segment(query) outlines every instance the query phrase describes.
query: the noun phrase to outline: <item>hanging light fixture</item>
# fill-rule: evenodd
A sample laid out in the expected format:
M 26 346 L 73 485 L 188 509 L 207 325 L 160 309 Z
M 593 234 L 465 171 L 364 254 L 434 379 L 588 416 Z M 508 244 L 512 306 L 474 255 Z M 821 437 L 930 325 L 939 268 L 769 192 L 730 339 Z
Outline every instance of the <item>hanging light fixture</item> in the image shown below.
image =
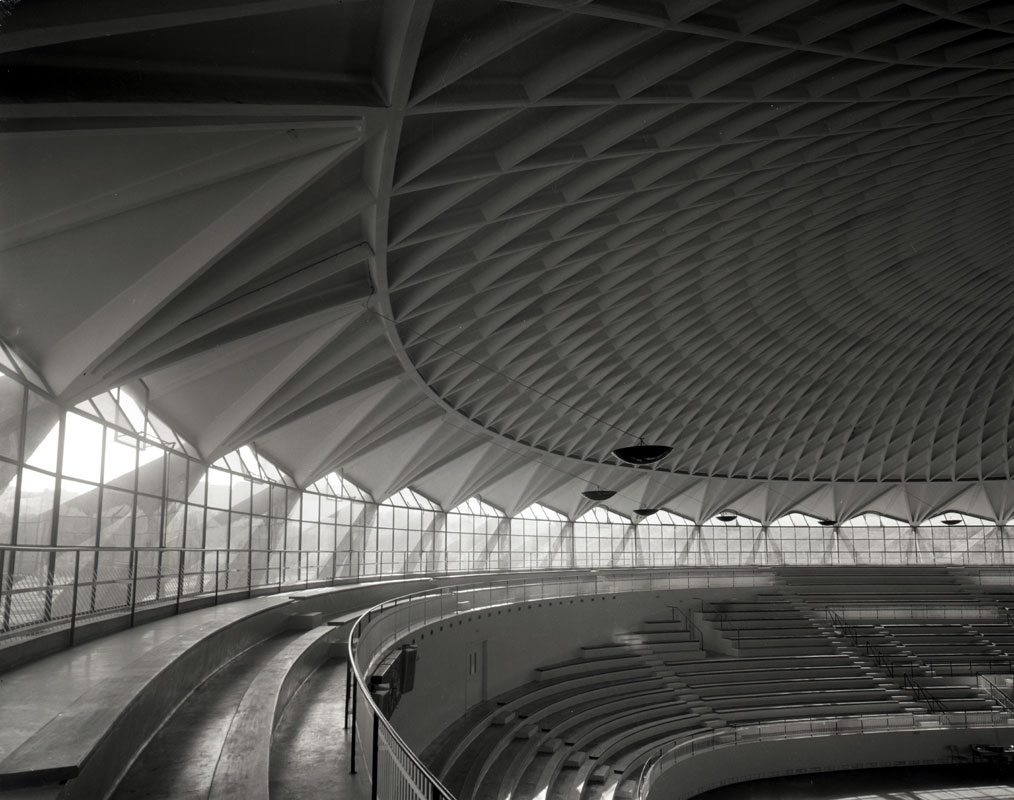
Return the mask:
M 643 517 L 652 515 L 657 513 L 659 509 L 653 508 L 639 508 L 633 510 L 633 513 Z
M 652 445 L 646 444 L 639 437 L 637 445 L 617 448 L 612 451 L 612 455 L 624 463 L 635 465 L 643 465 L 656 463 L 671 453 L 672 447 L 661 445 Z
M 961 517 L 945 516 L 941 521 L 942 525 L 953 526 L 958 525 L 962 523 Z
M 733 510 L 726 509 L 719 512 L 716 516 L 718 520 L 724 523 L 732 522 L 736 520 L 738 515 Z
M 819 519 L 818 522 L 819 525 L 827 527 L 834 526 L 837 522 L 835 520 L 827 519 Z
M 616 492 L 611 490 L 596 489 L 592 490 L 587 490 L 580 493 L 585 497 L 596 502 L 600 502 L 608 499 L 614 496 Z

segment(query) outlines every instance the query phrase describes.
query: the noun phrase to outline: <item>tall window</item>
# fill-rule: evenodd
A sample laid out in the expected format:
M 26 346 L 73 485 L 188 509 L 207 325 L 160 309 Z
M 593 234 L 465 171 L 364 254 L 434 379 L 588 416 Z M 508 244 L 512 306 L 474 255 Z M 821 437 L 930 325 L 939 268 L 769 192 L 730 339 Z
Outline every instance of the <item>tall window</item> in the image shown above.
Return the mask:
M 374 540 L 374 562 L 370 566 L 378 575 L 426 572 L 435 569 L 437 552 L 442 552 L 442 542 L 438 543 L 438 517 L 441 511 L 439 505 L 409 488 L 403 488 L 379 505 Z
M 573 558 L 573 532 L 565 515 L 543 505 L 535 503 L 520 511 L 510 522 L 511 551 L 511 568 L 522 569 L 562 568 L 571 566 Z
M 764 540 L 760 523 L 741 514 L 736 514 L 732 520 L 723 520 L 716 516 L 703 523 L 700 528 L 700 564 L 719 566 L 730 566 L 756 564 L 765 560 L 758 557 L 758 552 L 765 553 Z
M 635 566 L 637 557 L 635 533 L 631 520 L 602 506 L 596 506 L 574 521 L 574 541 L 575 565 L 579 567 Z
M 920 560 L 926 563 L 987 565 L 1012 563 L 1009 555 L 1011 544 L 1005 535 L 1006 531 L 990 521 L 959 512 L 947 512 L 926 520 L 917 527 L 916 534 Z
M 822 526 L 817 518 L 798 512 L 792 512 L 772 521 L 768 527 L 768 540 L 781 555 L 781 563 L 788 565 L 816 565 L 832 563 L 839 563 L 838 555 L 839 549 L 834 529 L 830 526 Z
M 648 566 L 659 567 L 668 567 L 677 565 L 681 558 L 685 558 L 688 544 L 694 534 L 694 526 L 692 521 L 679 516 L 667 510 L 663 509 L 642 519 L 637 525 L 637 540 L 642 551 L 641 563 Z
M 445 532 L 446 567 L 449 572 L 506 569 L 511 550 L 510 541 L 503 541 L 507 538 L 506 517 L 503 511 L 475 497 L 467 500 L 447 513 Z
M 849 542 L 852 550 L 856 555 L 857 563 L 874 564 L 897 564 L 914 563 L 921 560 L 916 545 L 911 527 L 906 523 L 894 518 L 873 513 L 864 513 L 842 522 L 839 527 L 839 537 Z

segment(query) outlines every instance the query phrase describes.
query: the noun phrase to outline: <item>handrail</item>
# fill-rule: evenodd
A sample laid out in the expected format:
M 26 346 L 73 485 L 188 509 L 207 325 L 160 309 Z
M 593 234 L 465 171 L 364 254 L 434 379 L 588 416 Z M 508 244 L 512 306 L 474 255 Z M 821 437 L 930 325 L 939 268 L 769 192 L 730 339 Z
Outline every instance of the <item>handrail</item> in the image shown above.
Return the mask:
M 931 712 L 942 713 L 946 712 L 946 708 L 942 702 L 925 686 L 917 681 L 915 677 L 912 673 L 907 673 L 901 687 L 903 691 L 911 691 L 916 702 L 924 703 Z
M 686 624 L 690 633 L 694 638 L 694 642 L 703 643 L 704 639 L 703 634 L 699 627 L 695 624 L 692 618 L 692 614 L 689 613 L 684 609 L 680 607 L 674 607 L 674 610 L 678 611 Z
M 961 711 L 937 713 L 902 713 L 871 715 L 845 715 L 837 717 L 795 718 L 732 726 L 727 728 L 710 731 L 661 746 L 656 755 L 646 758 L 638 776 L 634 800 L 644 800 L 658 776 L 670 767 L 704 752 L 750 742 L 858 734 L 875 731 L 924 731 L 930 729 L 1014 728 L 1014 715 L 996 712 Z
M 1014 712 L 1014 700 L 1011 696 L 1004 692 L 1002 688 L 989 678 L 987 674 L 979 673 L 977 677 L 980 688 L 984 688 L 993 700 L 1000 704 L 1004 709 L 1010 712 Z
M 129 616 L 132 625 L 136 613 L 144 608 L 174 606 L 178 613 L 182 602 L 200 598 L 223 599 L 331 585 L 341 582 L 361 582 L 383 576 L 370 571 L 357 552 L 345 550 L 286 550 L 251 548 L 241 549 L 138 546 L 126 547 L 11 545 L 0 545 L 0 645 L 57 630 L 69 630 L 68 644 L 73 645 L 78 625 L 90 620 L 118 615 Z M 401 574 L 426 575 L 420 570 Z
M 453 796 L 396 732 L 370 694 L 366 678 L 383 653 L 411 632 L 444 618 L 468 611 L 519 602 L 541 600 L 547 597 L 575 596 L 633 591 L 650 591 L 665 588 L 698 588 L 702 581 L 705 586 L 755 586 L 769 585 L 763 578 L 767 571 L 731 568 L 697 569 L 675 568 L 667 570 L 626 570 L 563 572 L 536 578 L 507 579 L 491 582 L 487 580 L 413 592 L 378 604 L 365 611 L 353 624 L 348 644 L 349 678 L 355 684 L 351 691 L 352 715 L 351 772 L 356 772 L 356 735 L 361 714 L 358 704 L 363 702 L 372 722 L 370 760 L 371 800 L 378 800 L 380 777 L 392 775 L 400 781 L 398 796 L 413 795 L 419 800 L 454 800 Z M 373 652 L 360 652 L 360 646 L 369 634 L 385 625 L 395 612 L 399 615 L 373 645 Z M 366 740 L 363 731 L 358 731 L 360 741 Z M 385 767 L 385 761 L 395 765 Z

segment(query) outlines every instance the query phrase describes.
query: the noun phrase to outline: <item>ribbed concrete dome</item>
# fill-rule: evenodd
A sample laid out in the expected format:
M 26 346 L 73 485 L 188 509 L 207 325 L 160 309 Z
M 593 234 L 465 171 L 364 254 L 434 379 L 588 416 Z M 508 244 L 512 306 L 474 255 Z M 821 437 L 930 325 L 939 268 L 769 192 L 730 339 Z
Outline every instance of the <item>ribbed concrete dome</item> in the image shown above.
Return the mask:
M 913 518 L 951 505 L 996 518 L 1011 512 L 1014 453 L 1014 213 L 1014 12 L 1009 3 L 875 2 L 374 2 L 197 0 L 181 5 L 115 0 L 100 5 L 36 0 L 15 5 L 0 29 L 4 82 L 1 336 L 36 364 L 59 396 L 72 401 L 102 387 L 142 380 L 152 404 L 210 457 L 251 441 L 305 482 L 339 467 L 381 496 L 411 483 L 448 505 L 478 493 L 511 511 L 539 499 L 571 512 L 584 508 L 578 489 L 607 482 L 630 508 L 667 505 L 695 518 L 736 503 L 761 519 L 799 505 L 831 518 L 868 508 Z M 611 448 L 643 438 L 675 448 L 651 471 L 612 467 Z

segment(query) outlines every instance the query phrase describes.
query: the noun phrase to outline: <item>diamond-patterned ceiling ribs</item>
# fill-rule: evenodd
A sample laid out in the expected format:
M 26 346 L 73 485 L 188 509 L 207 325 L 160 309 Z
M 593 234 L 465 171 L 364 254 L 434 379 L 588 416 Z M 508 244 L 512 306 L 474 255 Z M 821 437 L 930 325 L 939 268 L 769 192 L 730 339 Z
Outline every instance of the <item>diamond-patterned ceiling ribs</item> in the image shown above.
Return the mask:
M 380 497 L 413 483 L 449 508 L 477 494 L 512 513 L 540 501 L 573 515 L 588 508 L 578 492 L 597 482 L 617 490 L 615 510 L 663 506 L 699 523 L 730 505 L 764 523 L 795 509 L 845 517 L 873 509 L 918 522 L 953 501 L 1001 522 L 1011 517 L 1014 462 L 1014 14 L 1005 2 L 786 0 L 781 2 L 560 0 L 191 0 L 170 10 L 156 0 L 16 3 L 0 28 L 0 169 L 0 336 L 35 365 L 65 402 L 115 384 L 143 381 L 151 403 L 211 457 L 252 441 L 304 483 L 340 467 Z M 674 450 L 650 470 L 618 466 L 609 451 L 642 436 Z
M 482 424 L 539 449 L 604 462 L 616 438 L 642 435 L 676 448 L 659 469 L 701 476 L 880 481 L 1010 477 L 1012 454 L 999 436 L 984 448 L 992 407 L 1008 437 L 1014 426 L 1006 399 L 1014 387 L 999 367 L 1014 350 L 1014 272 L 1008 259 L 1012 232 L 1009 183 L 1014 174 L 1014 37 L 981 9 L 958 15 L 929 3 L 865 5 L 861 14 L 832 2 L 775 4 L 705 3 L 685 17 L 668 4 L 520 3 L 508 22 L 499 3 L 437 2 L 422 49 L 421 64 L 441 64 L 440 88 L 433 72 L 418 73 L 402 138 L 387 258 L 391 303 L 400 337 L 420 374 L 445 403 Z M 453 43 L 495 39 L 496 26 L 520 29 L 511 49 L 454 54 Z M 519 338 L 518 326 L 487 324 L 502 311 L 538 335 Z M 468 359 L 443 359 L 441 345 Z

